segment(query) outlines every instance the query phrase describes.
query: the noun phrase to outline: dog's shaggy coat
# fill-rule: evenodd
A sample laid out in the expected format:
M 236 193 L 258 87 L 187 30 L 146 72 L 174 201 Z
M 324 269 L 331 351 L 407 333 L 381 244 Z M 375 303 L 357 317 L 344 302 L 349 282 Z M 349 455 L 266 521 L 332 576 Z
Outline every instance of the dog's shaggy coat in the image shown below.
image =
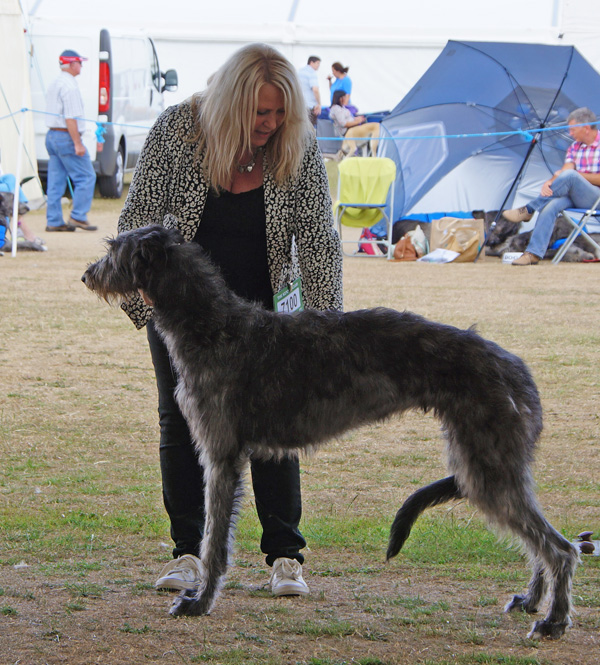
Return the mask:
M 199 553 L 205 571 L 200 587 L 180 593 L 170 610 L 173 615 L 209 614 L 225 575 L 242 488 L 242 476 L 248 455 L 281 455 L 316 446 L 352 428 L 412 409 L 433 410 L 443 425 L 452 477 L 415 494 L 399 512 L 391 532 L 388 557 L 396 555 L 416 518 L 425 506 L 460 496 L 468 498 L 496 527 L 520 537 L 529 552 L 534 572 L 525 596 L 515 596 L 506 608 L 535 612 L 549 589 L 550 599 L 547 617 L 534 623 L 530 636 L 560 637 L 569 625 L 572 578 L 578 556 L 574 547 L 546 521 L 536 501 L 531 470 L 535 445 L 543 425 L 538 391 L 524 362 L 471 330 L 462 330 L 429 321 L 415 314 L 380 308 L 346 313 L 309 311 L 292 314 L 276 314 L 236 296 L 227 288 L 221 275 L 196 243 L 184 243 L 178 232 L 154 225 L 126 232 L 108 242 L 108 254 L 87 269 L 82 279 L 89 288 L 108 301 L 126 298 L 141 290 L 154 306 L 154 320 L 175 363 L 179 379 L 176 397 L 197 445 L 206 476 L 206 533 Z

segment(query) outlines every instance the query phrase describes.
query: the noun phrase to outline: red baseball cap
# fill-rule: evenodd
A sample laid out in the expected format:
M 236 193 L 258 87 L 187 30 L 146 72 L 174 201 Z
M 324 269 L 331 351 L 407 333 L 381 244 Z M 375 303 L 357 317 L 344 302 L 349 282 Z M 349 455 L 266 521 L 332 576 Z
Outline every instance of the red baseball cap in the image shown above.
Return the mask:
M 80 62 L 87 61 L 88 59 L 80 55 L 74 50 L 65 50 L 60 54 L 59 59 L 60 64 L 68 64 L 72 62 Z

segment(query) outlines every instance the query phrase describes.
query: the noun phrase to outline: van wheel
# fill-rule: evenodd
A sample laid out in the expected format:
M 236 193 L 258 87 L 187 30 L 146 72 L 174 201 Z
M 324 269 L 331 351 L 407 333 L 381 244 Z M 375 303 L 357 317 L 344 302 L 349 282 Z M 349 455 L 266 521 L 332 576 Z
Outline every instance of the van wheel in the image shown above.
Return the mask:
M 101 196 L 107 198 L 121 198 L 123 192 L 124 178 L 124 151 L 122 146 L 120 146 L 116 156 L 115 171 L 112 176 L 99 176 L 98 181 L 99 191 Z

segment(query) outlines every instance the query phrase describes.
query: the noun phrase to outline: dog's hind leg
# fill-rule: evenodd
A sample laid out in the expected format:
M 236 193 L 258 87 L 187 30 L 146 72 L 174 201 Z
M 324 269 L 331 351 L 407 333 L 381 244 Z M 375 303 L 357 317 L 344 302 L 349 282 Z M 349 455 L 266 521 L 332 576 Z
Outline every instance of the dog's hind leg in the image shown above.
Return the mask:
M 570 618 L 571 608 L 572 582 L 575 569 L 579 560 L 579 556 L 574 547 L 558 533 L 558 538 L 556 544 L 547 543 L 546 547 L 553 550 L 552 562 L 553 566 L 548 570 L 554 582 L 553 597 L 547 615 L 543 620 L 535 622 L 529 635 L 530 637 L 541 636 L 555 639 L 561 636 L 572 623 Z
M 536 613 L 547 592 L 547 583 L 544 563 L 538 558 L 532 557 L 532 567 L 533 571 L 532 576 L 528 584 L 528 589 L 525 595 L 518 594 L 514 596 L 512 600 L 507 603 L 504 609 L 508 612 L 519 610 L 532 614 Z
M 407 539 L 414 524 L 422 512 L 426 509 L 454 499 L 462 499 L 462 494 L 453 475 L 421 488 L 412 494 L 404 503 L 398 511 L 391 528 L 386 558 L 387 561 L 397 555 Z
M 515 596 L 505 610 L 523 609 L 528 612 L 534 612 L 545 594 L 546 588 L 550 586 L 550 601 L 548 610 L 544 619 L 535 622 L 528 637 L 547 637 L 556 639 L 563 635 L 566 629 L 570 627 L 571 598 L 572 580 L 578 560 L 578 555 L 574 547 L 546 521 L 540 513 L 524 514 L 521 524 L 526 520 L 527 524 L 521 531 L 520 536 L 534 557 L 534 570 L 525 597 Z
M 203 567 L 203 578 L 198 588 L 183 591 L 174 601 L 169 613 L 175 616 L 186 615 L 200 615 L 209 614 L 220 590 L 226 573 L 233 542 L 235 527 L 243 493 L 243 474 L 247 459 L 244 455 L 239 455 L 236 459 L 220 460 L 216 462 L 207 462 L 203 460 L 205 471 L 205 499 L 206 521 L 205 534 L 201 545 L 200 556 Z
M 487 514 L 490 519 L 504 529 L 508 529 L 520 538 L 529 552 L 533 563 L 533 573 L 525 596 L 516 596 L 506 606 L 505 611 L 521 609 L 534 614 L 545 595 L 548 588 L 550 592 L 550 604 L 545 618 L 534 623 L 528 637 L 540 637 L 559 638 L 571 624 L 570 614 L 571 608 L 571 591 L 573 575 L 578 561 L 578 555 L 575 549 L 544 517 L 533 494 L 525 489 L 511 494 L 510 498 L 495 505 L 495 515 Z

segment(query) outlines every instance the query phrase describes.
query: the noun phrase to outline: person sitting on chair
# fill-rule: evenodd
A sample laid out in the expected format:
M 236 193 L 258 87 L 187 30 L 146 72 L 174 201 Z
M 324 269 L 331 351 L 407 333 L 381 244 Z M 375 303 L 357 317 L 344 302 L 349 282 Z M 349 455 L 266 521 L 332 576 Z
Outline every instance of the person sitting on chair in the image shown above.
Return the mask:
M 14 193 L 16 188 L 16 177 L 12 174 L 4 174 L 0 165 L 0 225 L 6 228 L 0 230 L 0 250 L 5 248 L 8 242 L 5 229 L 11 233 L 10 219 L 13 212 Z M 22 217 L 31 209 L 27 206 L 28 200 L 22 189 L 19 187 L 19 197 L 17 225 L 17 247 L 21 249 L 28 249 L 36 251 L 47 251 L 46 243 L 31 230 Z M 31 179 L 26 177 L 25 181 Z
M 568 117 L 569 132 L 574 141 L 568 149 L 564 164 L 541 188 L 541 195 L 522 207 L 502 212 L 504 218 L 511 222 L 518 223 L 531 220 L 535 211 L 540 211 L 534 229 L 526 250 L 522 256 L 512 262 L 515 266 L 535 265 L 543 258 L 547 250 L 557 217 L 561 211 L 567 208 L 592 208 L 600 195 L 600 136 L 596 125 L 597 117 L 590 109 L 584 107 L 574 110 Z
M 354 116 L 350 110 L 345 107 L 349 101 L 349 95 L 342 90 L 335 90 L 329 113 L 330 118 L 334 124 L 337 135 L 345 138 L 340 149 L 335 157 L 336 161 L 340 161 L 347 156 L 352 155 L 359 148 L 365 145 L 370 138 L 371 155 L 376 155 L 378 143 L 375 139 L 379 137 L 380 127 L 379 123 L 373 122 L 367 122 L 366 117 L 362 115 Z M 355 138 L 364 138 L 364 141 L 347 140 Z

